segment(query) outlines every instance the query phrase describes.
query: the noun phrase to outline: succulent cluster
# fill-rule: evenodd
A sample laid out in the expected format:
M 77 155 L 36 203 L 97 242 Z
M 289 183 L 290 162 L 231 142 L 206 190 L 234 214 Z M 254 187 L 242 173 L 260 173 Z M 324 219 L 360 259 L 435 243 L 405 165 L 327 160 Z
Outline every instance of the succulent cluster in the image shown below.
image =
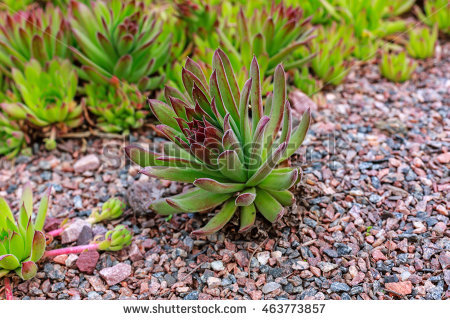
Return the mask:
M 39 261 L 44 254 L 46 246 L 45 234 L 42 231 L 44 224 L 48 207 L 50 195 L 50 188 L 42 198 L 39 207 L 35 220 L 32 219 L 33 209 L 33 200 L 31 188 L 28 184 L 24 189 L 17 221 L 4 198 L 0 198 L 0 278 L 6 275 L 11 271 L 15 271 L 18 276 L 24 280 L 27 280 L 35 276 L 37 269 L 36 261 Z
M 412 57 L 418 59 L 424 59 L 428 58 L 433 57 L 438 34 L 438 28 L 436 24 L 431 31 L 427 28 L 412 29 L 409 33 L 409 39 L 408 43 L 406 47 L 408 54 Z
M 131 244 L 132 236 L 131 232 L 123 225 L 118 225 L 112 230 L 108 231 L 105 235 L 103 240 L 98 239 L 93 242 L 98 245 L 98 249 L 104 251 L 118 251 Z
M 450 2 L 447 0 L 424 0 L 424 6 L 425 14 L 417 7 L 415 9 L 417 15 L 419 19 L 431 27 L 437 24 L 440 30 L 446 34 L 450 34 Z
M 342 82 L 349 70 L 348 61 L 354 48 L 352 45 L 353 34 L 349 33 L 345 25 L 338 25 L 334 23 L 331 27 L 327 28 L 322 26 L 318 28 L 317 37 L 311 41 L 311 50 L 318 54 L 312 59 L 311 64 L 312 69 L 319 78 L 328 83 L 336 85 Z
M 72 43 L 72 38 L 69 23 L 59 8 L 54 8 L 50 3 L 44 11 L 42 8 L 37 8 L 30 11 L 24 11 L 8 14 L 1 18 L 2 22 L 2 26 L 0 29 L 0 69 L 9 74 L 13 68 L 23 71 L 27 62 L 32 59 L 36 60 L 43 66 L 51 60 L 57 57 L 62 58 L 70 58 L 71 54 L 69 47 Z
M 400 53 L 390 53 L 386 51 L 382 53 L 382 60 L 380 66 L 380 70 L 382 75 L 386 78 L 392 81 L 397 82 L 404 82 L 410 78 L 417 66 L 417 62 L 413 60 L 408 58 L 405 51 L 401 51 Z
M 293 52 L 300 47 L 306 45 L 314 37 L 313 33 L 314 29 L 308 25 L 310 18 L 304 17 L 301 7 L 286 6 L 282 3 L 278 4 L 273 3 L 269 10 L 265 6 L 246 13 L 242 7 L 237 14 L 235 28 L 227 25 L 217 29 L 218 37 L 218 43 L 211 43 L 196 36 L 197 47 L 195 57 L 209 65 L 214 51 L 210 48 L 219 46 L 228 56 L 234 69 L 238 70 L 245 69 L 250 65 L 252 56 L 257 56 L 262 74 L 271 75 L 279 63 L 283 63 L 287 70 L 298 68 L 310 60 L 312 56 L 299 60 L 293 59 Z M 244 78 L 246 73 L 242 73 Z M 243 77 L 239 83 L 243 82 Z
M 213 209 L 223 203 L 221 210 L 201 229 L 193 232 L 198 235 L 213 233 L 223 227 L 233 216 L 236 212 L 240 211 L 240 231 L 248 230 L 254 223 L 257 210 L 270 222 L 276 222 L 285 212 L 284 206 L 293 204 L 293 196 L 289 190 L 297 181 L 301 172 L 296 168 L 278 168 L 279 164 L 295 152 L 304 140 L 310 121 L 310 111 L 305 112 L 300 123 L 296 128 L 292 128 L 291 108 L 286 96 L 286 84 L 285 73 L 281 65 L 277 66 L 274 73 L 273 93 L 263 102 L 261 92 L 261 74 L 256 57 L 252 60 L 250 68 L 250 77 L 242 88 L 239 88 L 230 60 L 220 48 L 214 54 L 212 63 L 213 71 L 208 82 L 198 63 L 188 59 L 183 70 L 184 94 L 172 88 L 166 88 L 165 94 L 169 105 L 157 100 L 149 100 L 150 107 L 155 115 L 162 124 L 157 127 L 171 142 L 165 145 L 165 150 L 162 154 L 146 150 L 138 146 L 128 146 L 126 151 L 131 160 L 143 167 L 141 173 L 154 177 L 170 180 L 193 183 L 195 187 L 180 195 L 151 202 L 150 208 L 160 215 L 170 215 L 182 212 L 201 212 Z
M 26 121 L 31 125 L 38 128 L 45 128 L 51 130 L 50 135 L 45 142 L 48 149 L 53 149 L 55 146 L 55 136 L 57 131 L 62 132 L 66 132 L 69 128 L 73 128 L 81 125 L 83 121 L 82 114 L 82 107 L 74 100 L 77 88 L 78 79 L 77 74 L 72 65 L 68 60 L 53 60 L 48 62 L 44 68 L 37 60 L 33 59 L 24 65 L 24 70 L 13 69 L 12 73 L 12 77 L 17 87 L 23 102 L 10 103 L 6 102 L 1 104 L 2 109 L 12 120 L 19 121 Z
M 99 79 L 102 78 L 103 82 L 91 82 L 85 85 L 86 105 L 88 109 L 96 118 L 95 125 L 103 131 L 111 133 L 129 132 L 130 129 L 136 129 L 142 126 L 145 117 L 147 112 L 143 110 L 143 104 L 144 100 L 142 95 L 136 86 L 122 83 L 115 77 L 108 79 L 99 75 Z
M 168 53 L 170 49 L 170 37 L 161 38 L 161 25 L 154 15 L 147 14 L 143 2 L 132 0 L 126 1 L 114 0 L 108 2 L 100 1 L 94 1 L 88 6 L 80 2 L 71 1 L 71 17 L 70 21 L 74 35 L 80 50 L 73 48 L 74 53 L 83 65 L 81 72 L 82 78 L 96 80 L 100 74 L 108 78 L 115 76 L 120 80 L 137 85 L 140 90 L 144 91 L 157 88 L 162 84 L 164 79 L 163 75 L 158 74 L 158 70 L 167 62 L 170 57 Z

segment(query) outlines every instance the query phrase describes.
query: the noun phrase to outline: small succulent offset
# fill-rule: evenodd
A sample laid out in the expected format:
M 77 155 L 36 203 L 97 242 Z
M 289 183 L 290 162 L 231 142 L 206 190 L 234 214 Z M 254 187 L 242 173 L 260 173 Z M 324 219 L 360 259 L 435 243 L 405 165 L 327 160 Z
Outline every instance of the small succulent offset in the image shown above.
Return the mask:
M 386 51 L 382 53 L 382 60 L 380 65 L 379 63 L 381 73 L 384 77 L 392 81 L 397 82 L 404 82 L 411 78 L 411 74 L 413 73 L 417 66 L 417 62 L 413 60 L 408 58 L 405 51 L 401 51 L 400 53 L 390 53 Z
M 431 27 L 437 24 L 440 30 L 446 34 L 450 34 L 450 2 L 447 0 L 425 0 L 424 3 L 425 14 L 417 7 L 415 7 L 415 11 L 420 20 L 425 23 Z
M 129 229 L 122 225 L 117 225 L 114 229 L 107 232 L 104 237 L 100 236 L 96 237 L 90 244 L 71 247 L 65 248 L 56 249 L 45 252 L 45 256 L 55 256 L 65 254 L 77 254 L 89 250 L 114 251 L 118 251 L 131 244 L 132 234 Z
M 36 127 L 44 127 L 50 130 L 49 136 L 46 140 L 46 147 L 50 150 L 56 147 L 55 137 L 57 132 L 66 132 L 69 128 L 73 128 L 81 125 L 83 121 L 82 114 L 82 107 L 74 101 L 78 81 L 77 74 L 68 60 L 52 60 L 43 68 L 37 60 L 33 59 L 25 64 L 23 73 L 18 69 L 13 69 L 12 76 L 24 103 L 2 103 L 1 106 L 11 119 L 16 120 L 26 120 L 29 125 Z
M 26 185 L 23 192 L 19 215 L 17 221 L 4 198 L 0 198 L 0 278 L 6 275 L 11 271 L 15 271 L 18 276 L 24 280 L 28 280 L 35 276 L 37 269 L 36 263 L 44 254 L 46 246 L 45 234 L 42 231 L 44 224 L 48 207 L 51 189 L 49 188 L 45 195 L 42 197 L 34 223 L 32 219 L 33 202 L 31 187 Z
M 43 66 L 50 60 L 57 57 L 62 58 L 70 58 L 71 53 L 68 47 L 72 44 L 72 38 L 68 22 L 59 8 L 48 5 L 46 9 L 38 8 L 27 11 L 22 11 L 12 14 L 8 14 L 0 18 L 0 51 L 0 69 L 3 67 L 5 73 L 10 74 L 12 67 L 24 71 L 25 64 L 31 59 L 35 59 Z
M 0 155 L 4 155 L 7 159 L 11 159 L 15 157 L 22 149 L 26 145 L 27 139 L 24 133 L 17 122 L 10 119 L 0 112 Z
M 141 127 L 147 112 L 143 110 L 143 103 L 144 99 L 142 95 L 135 85 L 131 85 L 121 82 L 115 77 L 108 80 L 107 78 L 99 75 L 97 82 L 91 82 L 85 85 L 84 90 L 86 97 L 86 105 L 89 111 L 96 116 L 95 125 L 103 131 L 110 133 L 126 133 L 131 129 L 135 129 Z
M 208 83 L 199 64 L 188 58 L 183 72 L 185 94 L 166 86 L 165 96 L 170 105 L 157 100 L 149 100 L 150 108 L 161 123 L 157 128 L 171 141 L 164 145 L 164 152 L 159 154 L 134 145 L 126 147 L 126 152 L 132 161 L 143 167 L 141 173 L 157 178 L 192 183 L 196 186 L 182 194 L 152 202 L 149 207 L 158 214 L 168 216 L 183 212 L 202 212 L 209 211 L 223 204 L 219 212 L 202 228 L 192 233 L 196 235 L 211 234 L 222 228 L 233 216 L 236 212 L 240 211 L 240 232 L 246 231 L 254 225 L 257 210 L 270 222 L 275 222 L 287 211 L 284 207 L 292 204 L 295 196 L 288 190 L 299 180 L 300 172 L 299 168 L 278 167 L 278 165 L 293 154 L 299 147 L 305 138 L 310 122 L 310 110 L 305 111 L 298 127 L 292 128 L 291 108 L 286 96 L 286 82 L 284 68 L 279 64 L 274 71 L 273 94 L 268 96 L 264 104 L 261 92 L 261 74 L 256 57 L 251 61 L 250 76 L 243 87 L 239 88 L 230 60 L 222 50 L 218 49 L 214 54 L 212 63 L 213 71 Z
M 170 35 L 163 39 L 161 35 L 161 22 L 153 15 L 147 15 L 144 3 L 133 0 L 128 1 L 112 0 L 108 1 L 92 1 L 90 7 L 80 2 L 71 1 L 71 16 L 70 21 L 74 35 L 81 50 L 71 48 L 83 66 L 79 73 L 83 79 L 97 79 L 97 73 L 109 78 L 115 76 L 122 81 L 132 84 L 136 84 L 141 91 L 154 89 L 162 85 L 165 76 L 157 74 L 158 70 L 166 64 L 170 57 Z
M 318 54 L 311 60 L 311 67 L 316 75 L 325 82 L 337 85 L 341 83 L 349 71 L 349 62 L 350 56 L 354 49 L 352 31 L 345 25 L 337 26 L 334 22 L 331 27 L 325 27 L 321 26 L 318 28 L 317 37 L 311 41 L 311 51 Z
M 438 34 L 438 27 L 436 24 L 431 31 L 426 27 L 419 29 L 411 30 L 409 33 L 409 40 L 406 47 L 409 55 L 414 58 L 419 59 L 424 59 L 429 58 L 434 56 L 435 45 L 437 40 Z
M 125 206 L 124 202 L 118 198 L 111 198 L 105 202 L 102 207 L 101 211 L 94 209 L 91 214 L 87 220 L 89 223 L 94 224 L 107 220 L 113 220 L 119 218 L 123 213 Z

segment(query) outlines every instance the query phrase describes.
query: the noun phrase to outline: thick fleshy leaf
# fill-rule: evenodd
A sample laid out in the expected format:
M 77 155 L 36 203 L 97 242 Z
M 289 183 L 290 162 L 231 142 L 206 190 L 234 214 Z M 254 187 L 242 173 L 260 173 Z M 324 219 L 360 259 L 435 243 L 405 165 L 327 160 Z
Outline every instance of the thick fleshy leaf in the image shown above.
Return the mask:
M 9 252 L 15 256 L 20 261 L 24 258 L 23 255 L 25 250 L 24 243 L 24 238 L 18 233 L 13 232 L 10 238 L 9 245 Z
M 285 142 L 284 142 L 273 152 L 271 156 L 269 156 L 259 169 L 255 172 L 251 178 L 247 181 L 246 185 L 249 186 L 255 186 L 257 185 L 268 176 L 279 161 L 281 157 L 284 153 L 287 147 L 287 143 Z
M 225 226 L 226 223 L 230 221 L 233 216 L 235 212 L 237 207 L 235 205 L 232 199 L 225 203 L 221 209 L 205 226 L 198 230 L 193 231 L 191 235 L 198 235 L 196 236 L 204 235 L 208 235 L 216 232 Z
M 248 206 L 240 208 L 240 227 L 239 232 L 245 232 L 247 231 L 254 225 L 256 217 L 256 209 L 253 203 Z
M 30 183 L 26 183 L 22 194 L 22 203 L 24 206 L 28 215 L 31 216 L 33 211 L 33 198 L 31 185 Z
M 257 195 L 254 202 L 258 210 L 266 219 L 272 223 L 276 222 L 278 220 L 284 215 L 285 209 L 270 193 L 262 189 L 257 189 Z
M 174 214 L 183 212 L 183 210 L 180 210 L 176 209 L 168 204 L 166 200 L 168 198 L 161 198 L 150 203 L 149 208 L 154 211 L 158 214 L 160 215 L 167 216 Z M 169 198 L 174 199 L 179 199 L 188 198 L 196 195 L 200 192 L 200 188 L 193 188 L 181 194 L 180 194 Z
M 274 169 L 258 186 L 258 187 L 269 190 L 273 190 L 278 191 L 285 190 L 290 188 L 297 182 L 299 175 L 299 170 L 301 170 L 297 168 L 291 169 L 293 168 L 282 168 L 278 169 Z
M 24 280 L 28 280 L 32 278 L 36 275 L 38 269 L 36 264 L 32 261 L 24 261 L 26 262 L 22 262 L 21 267 L 15 270 L 17 274 L 20 278 Z
M 245 182 L 247 179 L 247 174 L 242 163 L 239 159 L 237 153 L 233 150 L 227 150 L 219 155 L 218 159 L 219 171 L 226 177 L 234 181 L 241 182 Z
M 193 182 L 199 177 L 203 177 L 217 179 L 225 183 L 228 179 L 223 176 L 219 172 L 208 169 L 204 167 L 199 169 L 193 168 L 166 167 L 162 166 L 150 166 L 143 169 L 139 172 L 148 176 L 153 177 L 160 179 L 167 180 L 182 182 Z
M 255 131 L 258 124 L 263 115 L 263 107 L 262 94 L 260 74 L 259 66 L 256 57 L 253 57 L 250 69 L 250 73 L 252 81 L 251 96 L 252 113 L 253 129 Z
M 46 243 L 44 234 L 40 231 L 35 231 L 33 239 L 31 254 L 31 260 L 35 262 L 39 261 L 44 254 L 46 246 Z
M 8 255 L 4 255 L 0 256 L 0 269 L 14 270 L 20 266 L 20 262 L 19 261 L 15 256 L 11 254 L 6 254 Z
M 269 190 L 268 191 L 281 205 L 286 206 L 290 206 L 295 202 L 295 198 L 293 194 L 288 190 L 277 191 Z
M 130 145 L 125 147 L 125 152 L 130 159 L 135 163 L 142 167 L 145 167 L 157 165 L 163 165 L 163 162 L 157 160 L 157 158 L 161 156 L 161 154 L 153 152 L 153 151 L 146 150 L 143 148 L 139 146 L 134 145 Z
M 215 208 L 216 207 L 228 199 L 233 195 L 231 194 L 217 194 L 213 193 L 200 189 L 196 194 L 186 198 L 177 199 L 171 198 L 166 199 L 167 203 L 172 206 L 176 209 L 181 210 L 185 212 L 200 212 Z
M 151 109 L 153 113 L 160 122 L 178 131 L 179 129 L 178 123 L 177 123 L 175 119 L 177 116 L 176 114 L 171 107 L 164 103 L 158 100 L 153 99 L 149 99 L 148 102 Z
M 267 147 L 271 146 L 272 142 L 276 137 L 280 129 L 283 118 L 283 113 L 286 100 L 286 84 L 285 73 L 282 65 L 278 65 L 275 71 L 274 78 L 274 86 L 272 100 L 270 117 L 270 121 L 268 127 L 268 132 L 272 133 L 272 136 L 267 136 L 268 143 Z
M 35 221 L 34 227 L 37 231 L 41 231 L 43 228 L 45 221 L 49 203 L 51 195 L 52 187 L 49 187 L 46 192 L 42 197 L 39 207 L 37 215 Z
M 198 187 L 204 190 L 215 193 L 231 193 L 243 190 L 245 186 L 244 184 L 234 183 L 222 183 L 217 181 L 213 179 L 205 178 L 200 178 L 195 180 L 193 184 Z
M 254 201 L 256 197 L 256 190 L 253 186 L 252 188 L 248 188 L 244 190 L 236 197 L 235 201 L 235 205 L 238 206 L 247 206 L 251 205 Z

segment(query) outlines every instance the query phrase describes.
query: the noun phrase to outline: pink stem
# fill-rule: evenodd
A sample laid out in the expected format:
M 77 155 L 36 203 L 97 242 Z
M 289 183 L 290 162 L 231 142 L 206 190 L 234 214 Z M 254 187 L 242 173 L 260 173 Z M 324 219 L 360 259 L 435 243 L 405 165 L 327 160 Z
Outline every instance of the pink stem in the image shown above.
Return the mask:
M 46 233 L 48 234 L 46 235 L 51 235 L 53 237 L 59 236 L 64 230 L 64 228 L 60 228 Z
M 4 280 L 5 290 L 6 300 L 13 300 L 13 296 L 11 287 L 10 283 L 10 279 L 7 277 L 5 277 Z
M 98 245 L 97 243 L 93 243 L 93 244 L 84 245 L 72 247 L 58 249 L 47 251 L 44 256 L 56 256 L 64 254 L 77 254 L 87 250 L 96 250 L 98 249 Z

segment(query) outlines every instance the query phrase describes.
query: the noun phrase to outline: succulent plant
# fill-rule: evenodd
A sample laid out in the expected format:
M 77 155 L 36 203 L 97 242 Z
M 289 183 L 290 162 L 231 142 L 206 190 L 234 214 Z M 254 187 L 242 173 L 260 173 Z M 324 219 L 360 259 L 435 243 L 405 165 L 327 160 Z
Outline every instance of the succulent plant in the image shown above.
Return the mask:
M 379 65 L 381 73 L 384 77 L 392 81 L 397 82 L 404 82 L 410 78 L 417 66 L 417 62 L 407 57 L 405 51 L 401 51 L 400 53 L 390 53 L 386 51 L 382 53 L 382 60 Z
M 35 220 L 32 220 L 33 204 L 32 192 L 30 185 L 26 185 L 23 192 L 18 219 L 16 220 L 10 208 L 4 198 L 0 198 L 0 277 L 7 275 L 11 271 L 15 271 L 18 276 L 24 280 L 28 280 L 35 276 L 37 269 L 36 263 L 43 256 L 46 246 L 45 234 L 42 231 L 45 220 L 48 207 L 51 189 L 48 190 L 41 200 Z
M 218 11 L 220 11 L 220 1 L 216 0 L 175 0 L 175 5 L 179 19 L 184 22 L 184 25 L 186 29 L 186 33 L 189 37 L 195 34 L 207 35 L 212 32 L 213 32 L 218 22 Z
M 73 128 L 78 126 L 83 122 L 82 115 L 82 107 L 74 101 L 77 87 L 77 75 L 69 60 L 51 60 L 43 69 L 37 60 L 33 59 L 30 62 L 26 63 L 23 72 L 17 69 L 13 69 L 12 73 L 13 79 L 20 93 L 24 103 L 2 103 L 1 106 L 11 119 L 16 120 L 26 120 L 31 126 L 38 127 L 44 127 L 51 130 L 50 136 L 46 141 L 46 145 L 48 149 L 53 149 L 55 146 L 54 136 L 57 131 L 66 132 L 68 128 Z
M 409 35 L 409 40 L 406 47 L 408 54 L 412 57 L 418 59 L 424 59 L 428 58 L 433 57 L 434 53 L 435 46 L 438 35 L 438 27 L 436 24 L 431 31 L 425 27 L 423 28 L 410 30 Z
M 96 237 L 90 244 L 64 248 L 56 249 L 45 252 L 45 256 L 56 256 L 64 254 L 77 254 L 87 250 L 115 251 L 118 251 L 131 244 L 132 234 L 126 227 L 122 225 L 117 225 L 114 229 L 107 232 L 104 237 L 100 236 Z
M 98 209 L 94 209 L 91 214 L 87 220 L 89 223 L 94 224 L 101 222 L 101 221 L 117 219 L 122 215 L 125 207 L 125 203 L 118 198 L 111 198 L 104 203 L 100 212 Z
M 325 27 L 321 26 L 318 28 L 317 37 L 313 39 L 310 46 L 312 52 L 318 54 L 311 60 L 311 66 L 315 74 L 326 83 L 330 83 L 336 85 L 342 82 L 349 70 L 349 60 L 353 49 L 354 51 L 352 29 L 344 25 L 338 25 L 333 23 L 331 27 Z
M 299 70 L 294 70 L 294 75 L 293 79 L 294 87 L 300 89 L 302 92 L 311 97 L 312 96 L 316 93 L 320 91 L 323 86 L 321 82 L 313 77 L 310 73 L 308 68 L 307 67 L 303 67 Z
M 9 119 L 2 113 L 0 113 L 0 155 L 4 156 L 8 159 L 14 158 L 22 149 L 27 143 L 27 139 L 24 133 L 21 129 L 18 123 Z
M 24 10 L 35 1 L 33 0 L 3 0 L 0 4 L 0 11 L 4 10 L 12 12 L 16 12 L 22 10 Z
M 368 35 L 367 35 L 360 38 L 355 41 L 354 49 L 352 53 L 353 56 L 359 60 L 363 60 L 364 61 L 369 60 L 375 57 L 378 49 L 380 45 L 380 41 L 376 38 L 372 36 Z
M 416 0 L 388 0 L 388 4 L 385 8 L 384 13 L 384 15 L 388 17 L 401 15 L 404 13 L 409 11 L 414 4 Z
M 247 13 L 241 8 L 237 15 L 236 27 L 225 25 L 221 28 L 217 28 L 218 38 L 218 44 L 205 41 L 200 37 L 196 37 L 197 51 L 195 55 L 205 63 L 209 64 L 214 53 L 210 48 L 218 46 L 227 54 L 235 71 L 250 66 L 252 56 L 257 55 L 262 75 L 272 75 L 278 63 L 283 63 L 286 70 L 298 68 L 310 60 L 312 56 L 299 60 L 293 59 L 292 53 L 300 47 L 306 45 L 313 37 L 314 28 L 309 27 L 310 18 L 305 18 L 300 7 L 286 6 L 281 3 L 272 5 L 270 9 L 263 7 Z M 247 74 L 241 72 L 243 80 Z
M 251 61 L 250 76 L 243 88 L 239 88 L 230 60 L 222 50 L 218 49 L 213 56 L 213 72 L 208 82 L 199 64 L 188 58 L 183 72 L 185 94 L 166 86 L 165 95 L 169 105 L 157 100 L 149 100 L 149 105 L 154 114 L 162 124 L 156 127 L 171 141 L 165 144 L 163 153 L 150 151 L 135 145 L 127 146 L 126 153 L 132 161 L 143 167 L 142 173 L 157 178 L 192 183 L 196 186 L 182 194 L 152 202 L 149 207 L 158 214 L 168 216 L 183 212 L 202 212 L 211 210 L 223 204 L 219 212 L 202 228 L 193 232 L 197 235 L 210 234 L 222 228 L 233 216 L 236 212 L 240 211 L 240 231 L 246 231 L 254 225 L 257 210 L 272 223 L 278 220 L 287 211 L 284 207 L 292 204 L 295 198 L 289 190 L 297 181 L 301 172 L 298 168 L 278 167 L 280 163 L 292 155 L 299 147 L 305 138 L 310 122 L 310 113 L 309 108 L 304 114 L 298 127 L 292 128 L 291 108 L 286 96 L 286 86 L 285 73 L 282 66 L 278 65 L 274 73 L 273 93 L 263 103 L 261 91 L 261 74 L 256 57 Z
M 351 25 L 354 29 L 355 36 L 359 38 L 367 33 L 381 37 L 397 32 L 400 32 L 405 30 L 407 26 L 405 21 L 401 20 L 390 21 L 383 18 L 388 10 L 388 1 L 384 0 L 334 0 L 333 4 L 338 8 L 337 13 L 340 17 L 340 20 L 344 21 L 346 25 Z
M 10 75 L 12 67 L 23 71 L 26 63 L 32 59 L 36 60 L 43 66 L 49 61 L 57 57 L 62 58 L 71 58 L 71 53 L 68 47 L 72 42 L 70 27 L 59 8 L 54 8 L 50 3 L 45 10 L 38 8 L 28 11 L 23 11 L 15 13 L 0 15 L 0 48 L 0 67 L 6 74 Z
M 431 27 L 437 24 L 440 30 L 446 34 L 450 34 L 450 2 L 447 0 L 424 0 L 424 6 L 425 14 L 417 7 L 415 7 L 415 11 L 420 20 L 425 23 Z
M 146 116 L 147 112 L 143 110 L 143 105 L 144 99 L 142 95 L 135 85 L 130 85 L 119 81 L 115 76 L 109 80 L 105 77 L 98 75 L 104 79 L 86 84 L 84 88 L 84 92 L 86 96 L 86 105 L 89 111 L 96 116 L 95 125 L 103 131 L 111 133 L 129 132 L 129 129 L 135 129 L 142 126 L 144 117 Z
M 163 84 L 164 76 L 158 74 L 158 70 L 166 64 L 170 57 L 170 36 L 161 38 L 161 24 L 155 15 L 147 15 L 144 3 L 133 0 L 126 1 L 116 0 L 105 1 L 93 1 L 89 7 L 82 3 L 75 1 L 71 1 L 71 16 L 70 21 L 74 35 L 78 42 L 81 51 L 73 48 L 74 53 L 83 65 L 80 75 L 85 79 L 96 78 L 98 73 L 108 78 L 115 76 L 122 81 L 137 85 L 139 90 L 144 91 L 157 88 Z

